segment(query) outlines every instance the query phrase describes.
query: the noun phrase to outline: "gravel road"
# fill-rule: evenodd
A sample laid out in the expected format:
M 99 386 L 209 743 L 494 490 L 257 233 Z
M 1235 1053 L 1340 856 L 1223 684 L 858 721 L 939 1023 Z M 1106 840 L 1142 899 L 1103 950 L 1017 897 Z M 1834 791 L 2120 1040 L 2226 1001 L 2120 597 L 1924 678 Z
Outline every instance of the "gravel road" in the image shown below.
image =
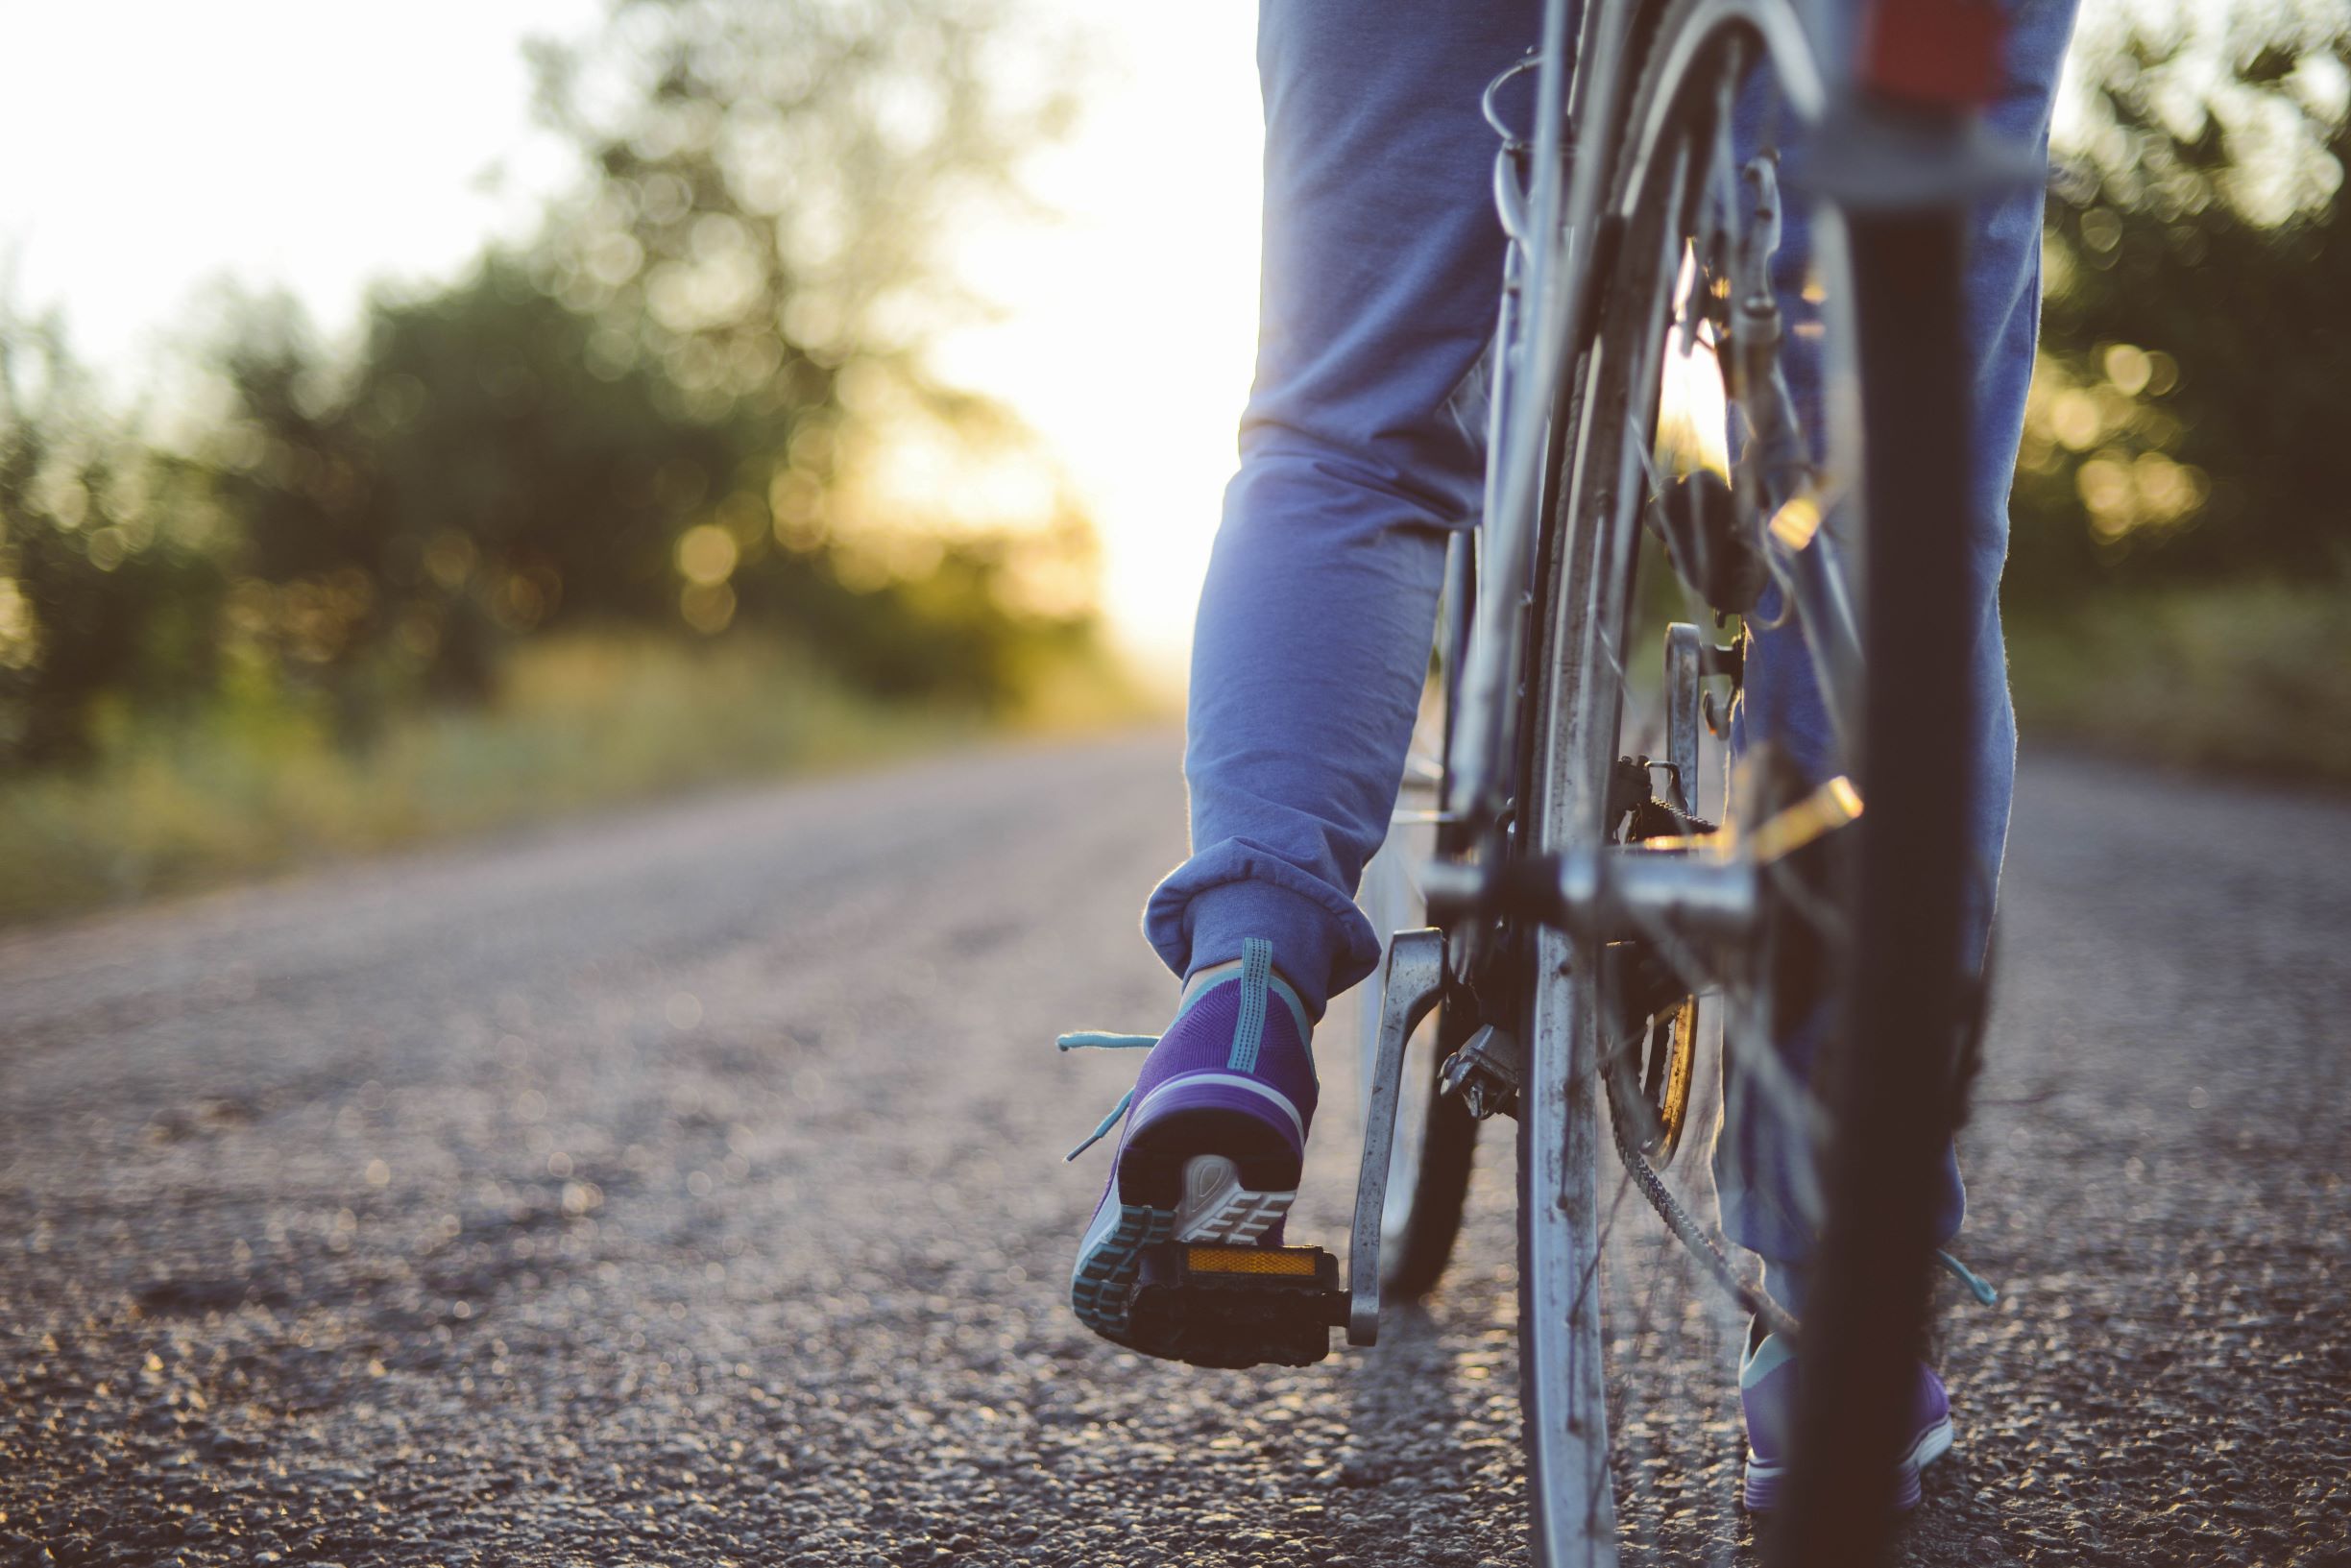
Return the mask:
M 1134 932 L 1140 895 L 1182 849 L 1175 746 L 1153 737 L 1057 749 L 1000 750 L 577 824 L 0 940 L 0 1560 L 34 1562 L 1473 1564 L 1521 1562 L 1508 1140 L 1488 1146 L 1457 1270 L 1428 1307 L 1397 1314 L 1380 1349 L 1272 1375 L 1174 1369 L 1101 1344 L 1073 1324 L 1060 1289 L 1103 1161 L 1059 1161 L 1122 1091 L 1132 1061 L 1057 1057 L 1059 1028 L 1159 1026 L 1172 990 Z M 2000 1307 L 1952 1309 L 1946 1356 L 1963 1429 L 1908 1542 L 1919 1563 L 2339 1564 L 2351 1539 L 2351 807 L 2047 760 L 2026 769 L 2012 852 L 2000 1008 L 1969 1149 L 1975 1207 L 1964 1253 L 2006 1291 Z M 1738 1439 L 1722 1315 L 1694 1296 L 1621 1361 L 1628 1561 L 1747 1560 L 1750 1526 L 1729 1502 Z M 1326 1049 L 1326 1121 L 1294 1233 L 1338 1240 L 1352 1161 L 1352 1062 Z M 1655 1252 L 1627 1225 L 1612 1324 Z

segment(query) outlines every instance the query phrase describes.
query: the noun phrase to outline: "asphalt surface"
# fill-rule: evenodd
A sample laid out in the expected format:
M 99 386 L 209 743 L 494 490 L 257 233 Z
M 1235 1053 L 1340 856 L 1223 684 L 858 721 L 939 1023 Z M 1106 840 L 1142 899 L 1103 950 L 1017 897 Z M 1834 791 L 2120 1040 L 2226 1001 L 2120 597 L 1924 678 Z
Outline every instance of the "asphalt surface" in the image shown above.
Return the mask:
M 1160 736 L 1077 748 L 968 754 L 889 773 L 718 797 L 0 939 L 0 1562 L 1474 1564 L 1522 1562 L 1508 1140 L 1490 1143 L 1457 1269 L 1426 1309 L 1395 1313 L 1381 1348 L 1282 1373 L 1208 1373 L 1156 1364 L 1093 1340 L 1066 1314 L 1060 1289 L 1103 1158 L 1059 1160 L 1122 1091 L 1132 1060 L 1058 1058 L 1051 1037 L 1073 1025 L 1156 1028 L 1173 993 L 1134 932 L 1140 896 L 1182 849 L 1175 747 Z M 2351 1560 L 2351 807 L 2066 761 L 2027 765 L 2012 849 L 2000 1007 L 1968 1152 L 1975 1198 L 1965 1253 L 2006 1290 L 2000 1307 L 1952 1309 L 1945 1357 L 1963 1428 L 1907 1543 L 1918 1563 L 2333 1563 Z M 1731 1502 L 1739 1441 L 1725 1315 L 1668 1277 L 1646 1219 L 1625 1213 L 1612 1255 L 1628 1561 L 1747 1560 L 1751 1527 Z M 1353 1156 L 1351 1028 L 1334 1013 L 1321 1130 L 1294 1235 L 1339 1239 Z

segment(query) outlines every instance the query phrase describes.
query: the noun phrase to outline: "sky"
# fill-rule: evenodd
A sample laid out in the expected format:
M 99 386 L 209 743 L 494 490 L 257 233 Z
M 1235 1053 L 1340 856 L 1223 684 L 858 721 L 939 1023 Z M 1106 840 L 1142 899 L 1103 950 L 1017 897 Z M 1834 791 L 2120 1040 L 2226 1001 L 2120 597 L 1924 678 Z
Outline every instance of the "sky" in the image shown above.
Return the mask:
M 0 133 L 12 155 L 0 169 L 0 247 L 13 253 L 20 303 L 63 305 L 76 344 L 120 378 L 134 374 L 203 282 L 221 275 L 290 287 L 328 325 L 349 324 L 370 278 L 423 279 L 454 274 L 489 234 L 527 229 L 535 192 L 553 186 L 567 166 L 560 147 L 528 127 L 530 81 L 518 46 L 528 33 L 575 31 L 596 15 L 595 0 L 405 0 L 398 9 L 283 0 L 78 0 L 69 5 L 0 4 Z
M 0 144 L 20 152 L 0 166 L 0 273 L 20 307 L 62 309 L 74 344 L 121 400 L 136 400 L 218 278 L 290 289 L 330 336 L 352 326 L 371 282 L 423 283 L 457 276 L 488 238 L 528 235 L 542 202 L 572 178 L 566 149 L 531 125 L 524 38 L 584 34 L 602 12 L 601 0 L 407 0 L 394 8 L 324 0 L 85 0 L 61 5 L 0 2 Z M 1039 0 L 1063 7 L 1100 36 L 1100 65 L 1073 137 L 1028 171 L 1054 219 L 1000 224 L 966 238 L 957 264 L 999 314 L 940 343 L 935 364 L 950 379 L 1004 398 L 1043 435 L 1066 467 L 1103 534 L 1104 609 L 1120 644 L 1147 671 L 1172 680 L 1179 669 L 1248 382 L 1253 331 L 1261 135 L 1253 60 L 1254 8 L 1243 0 L 1165 9 Z

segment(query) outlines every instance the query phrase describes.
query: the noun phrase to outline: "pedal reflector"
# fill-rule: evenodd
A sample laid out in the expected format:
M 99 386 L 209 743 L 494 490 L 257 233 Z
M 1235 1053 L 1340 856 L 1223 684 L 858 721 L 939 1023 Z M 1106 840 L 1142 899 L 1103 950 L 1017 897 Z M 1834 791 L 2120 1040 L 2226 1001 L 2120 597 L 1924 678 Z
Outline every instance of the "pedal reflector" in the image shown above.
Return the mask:
M 1306 1246 L 1271 1248 L 1189 1244 L 1185 1245 L 1185 1267 L 1193 1274 L 1206 1273 L 1290 1276 L 1312 1279 L 1318 1275 L 1321 1259 L 1325 1255 L 1318 1248 Z

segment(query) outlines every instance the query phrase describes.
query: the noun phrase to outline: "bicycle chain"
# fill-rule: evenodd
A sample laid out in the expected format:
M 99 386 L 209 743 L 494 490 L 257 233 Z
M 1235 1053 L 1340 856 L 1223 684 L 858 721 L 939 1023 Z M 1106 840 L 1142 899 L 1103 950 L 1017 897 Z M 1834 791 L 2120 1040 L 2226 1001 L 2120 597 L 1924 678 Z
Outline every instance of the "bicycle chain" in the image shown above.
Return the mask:
M 1799 1322 L 1781 1306 L 1745 1282 L 1628 1139 L 1619 1098 L 1603 1084 L 1603 1096 L 1610 1105 L 1610 1120 L 1615 1146 L 1627 1171 L 1660 1218 L 1723 1291 L 1744 1310 L 1764 1323 L 1767 1333 L 1784 1337 L 1792 1347 L 1799 1334 Z

